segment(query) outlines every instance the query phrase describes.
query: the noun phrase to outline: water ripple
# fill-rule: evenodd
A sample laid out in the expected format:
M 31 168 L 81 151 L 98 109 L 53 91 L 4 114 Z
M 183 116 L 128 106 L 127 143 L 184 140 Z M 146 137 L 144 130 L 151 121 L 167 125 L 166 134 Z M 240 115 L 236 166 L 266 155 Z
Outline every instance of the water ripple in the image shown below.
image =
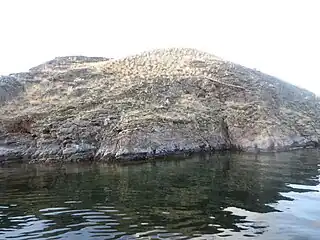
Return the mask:
M 18 166 L 0 170 L 0 239 L 38 240 L 59 239 L 128 239 L 264 239 L 308 239 L 317 240 L 320 233 L 320 210 L 318 206 L 320 199 L 319 170 L 319 152 L 304 152 L 299 155 L 298 153 L 259 156 L 249 155 L 196 156 L 183 160 L 176 160 L 129 166 L 120 166 L 106 165 L 88 166 L 68 165 L 61 168 L 50 168 L 49 170 L 42 166 Z

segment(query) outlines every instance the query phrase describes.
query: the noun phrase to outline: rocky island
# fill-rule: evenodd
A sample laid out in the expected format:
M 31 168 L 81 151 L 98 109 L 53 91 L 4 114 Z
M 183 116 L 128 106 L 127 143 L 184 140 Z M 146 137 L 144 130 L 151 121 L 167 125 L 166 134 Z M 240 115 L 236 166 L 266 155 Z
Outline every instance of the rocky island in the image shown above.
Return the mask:
M 320 143 L 320 100 L 315 94 L 258 71 L 230 62 L 213 55 L 193 49 L 181 48 L 159 49 L 120 59 L 112 59 L 80 56 L 60 57 L 23 72 L 0 77 L 0 160 L 20 159 L 31 162 L 80 161 L 95 160 L 99 161 L 140 159 L 180 152 L 213 151 L 217 150 L 264 151 L 285 151 L 299 148 L 318 147 Z

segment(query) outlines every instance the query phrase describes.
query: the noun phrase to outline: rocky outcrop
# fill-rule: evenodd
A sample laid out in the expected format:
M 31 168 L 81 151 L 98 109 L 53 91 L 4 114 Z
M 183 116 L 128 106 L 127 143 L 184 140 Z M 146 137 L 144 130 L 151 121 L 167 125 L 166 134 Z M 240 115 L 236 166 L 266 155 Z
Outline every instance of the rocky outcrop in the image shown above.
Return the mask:
M 3 159 L 20 158 L 30 161 L 75 161 L 90 160 L 131 159 L 159 156 L 171 153 L 236 149 L 246 151 L 280 151 L 306 147 L 318 147 L 320 138 L 320 100 L 312 93 L 260 72 L 221 59 L 213 55 L 192 49 L 160 49 L 121 59 L 74 57 L 57 58 L 32 69 L 27 73 L 13 74 L 12 84 L 22 86 L 2 102 L 0 109 L 0 155 Z
M 22 92 L 24 91 L 24 87 L 22 83 L 18 81 L 15 77 L 11 76 L 0 76 L 0 104 L 2 104 L 6 102 L 11 100 L 17 96 Z

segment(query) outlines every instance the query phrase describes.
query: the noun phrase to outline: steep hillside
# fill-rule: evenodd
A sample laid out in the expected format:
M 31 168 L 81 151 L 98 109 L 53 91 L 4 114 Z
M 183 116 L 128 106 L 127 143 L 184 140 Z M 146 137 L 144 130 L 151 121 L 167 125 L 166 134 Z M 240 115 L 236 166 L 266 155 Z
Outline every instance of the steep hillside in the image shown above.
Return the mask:
M 98 160 L 143 158 L 183 151 L 190 151 L 238 149 L 246 151 L 275 151 L 318 146 L 320 139 L 320 101 L 314 94 L 262 73 L 224 60 L 210 54 L 192 49 L 160 49 L 121 59 L 74 57 L 57 58 L 51 61 L 31 69 L 28 73 L 12 74 L 7 82 L 17 82 L 16 87 L 9 89 L 0 84 L 0 96 L 4 95 L 0 103 L 0 155 L 4 158 L 22 158 L 34 161 L 74 161 L 94 159 Z

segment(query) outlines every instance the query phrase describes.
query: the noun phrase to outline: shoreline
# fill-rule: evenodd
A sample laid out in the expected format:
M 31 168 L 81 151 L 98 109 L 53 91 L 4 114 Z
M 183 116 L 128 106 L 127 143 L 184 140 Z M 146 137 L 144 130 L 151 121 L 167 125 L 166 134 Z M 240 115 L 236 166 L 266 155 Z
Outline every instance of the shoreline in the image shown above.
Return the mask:
M 61 165 L 70 164 L 89 164 L 93 163 L 102 164 L 113 164 L 128 165 L 141 164 L 149 162 L 164 161 L 168 159 L 181 159 L 189 157 L 196 155 L 201 155 L 203 154 L 208 155 L 212 155 L 219 154 L 217 155 L 232 154 L 246 154 L 260 156 L 258 155 L 263 155 L 294 152 L 304 150 L 315 150 L 320 149 L 320 146 L 302 146 L 300 147 L 293 147 L 284 149 L 269 151 L 265 150 L 253 151 L 243 151 L 235 148 L 231 149 L 215 150 L 184 151 L 180 151 L 168 152 L 160 154 L 154 155 L 147 155 L 142 153 L 124 157 L 104 159 L 102 158 L 89 158 L 75 161 L 66 159 L 59 159 L 59 157 L 55 158 L 51 157 L 45 160 L 43 159 L 33 159 L 29 157 L 25 156 L 8 157 L 4 156 L 0 156 L 0 165 L 13 164 L 50 165 L 63 164 Z

